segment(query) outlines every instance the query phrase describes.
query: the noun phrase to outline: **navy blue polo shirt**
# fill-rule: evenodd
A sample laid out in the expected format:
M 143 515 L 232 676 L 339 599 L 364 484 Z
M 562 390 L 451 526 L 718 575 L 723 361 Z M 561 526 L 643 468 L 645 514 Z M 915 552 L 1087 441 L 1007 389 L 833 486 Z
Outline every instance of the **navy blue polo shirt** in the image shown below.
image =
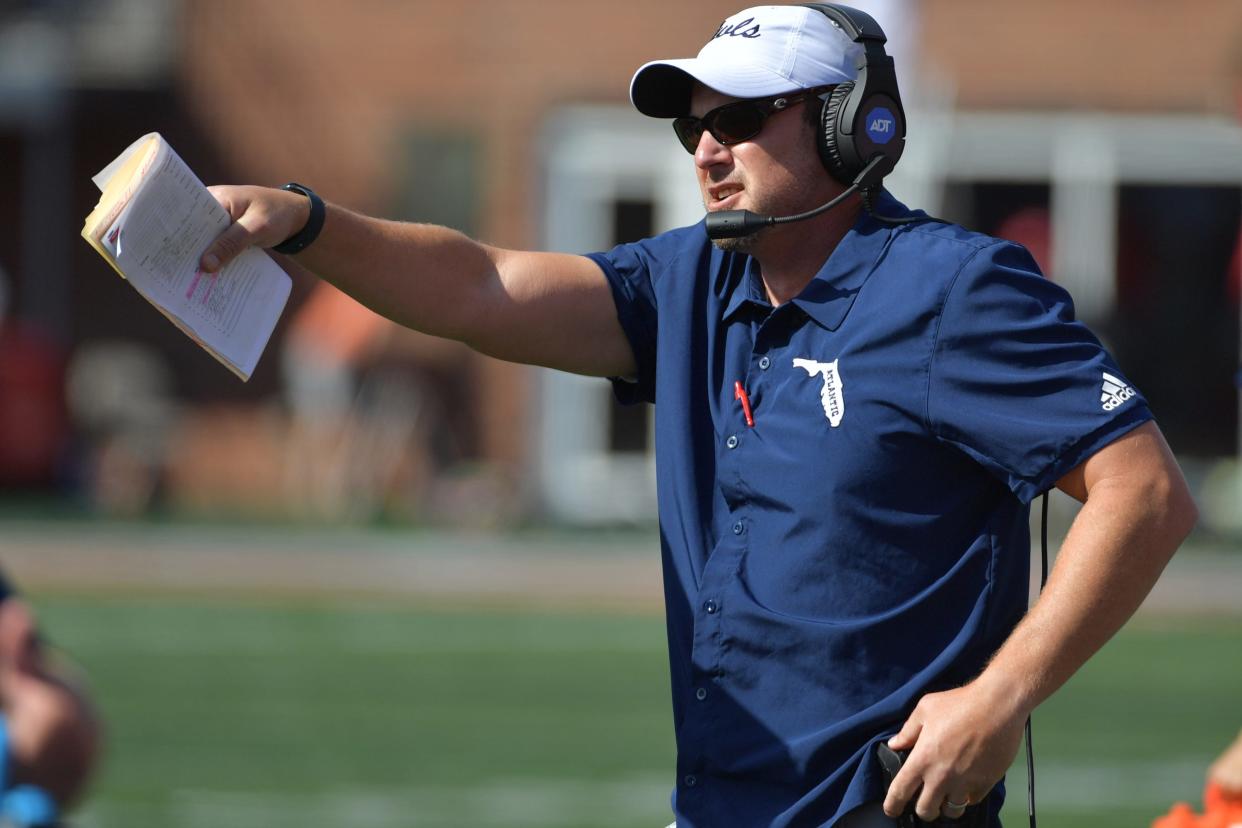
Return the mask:
M 1075 320 L 1070 296 L 1041 274 L 1022 247 L 938 222 L 888 226 L 863 214 L 799 297 L 774 309 L 768 302 L 753 259 L 713 248 L 700 224 L 591 256 L 606 274 L 639 368 L 636 379 L 613 383 L 621 400 L 655 402 L 657 478 L 678 768 L 674 805 L 679 828 L 828 825 L 856 806 L 881 799 L 881 779 L 872 755 L 875 742 L 896 732 L 922 694 L 961 685 L 977 674 L 1026 610 L 1029 560 L 1028 503 L 1094 452 L 1151 417 L 1148 408 L 1089 331 Z M 877 211 L 890 216 L 914 215 L 885 193 Z M 739 381 L 748 399 L 753 427 L 735 390 Z

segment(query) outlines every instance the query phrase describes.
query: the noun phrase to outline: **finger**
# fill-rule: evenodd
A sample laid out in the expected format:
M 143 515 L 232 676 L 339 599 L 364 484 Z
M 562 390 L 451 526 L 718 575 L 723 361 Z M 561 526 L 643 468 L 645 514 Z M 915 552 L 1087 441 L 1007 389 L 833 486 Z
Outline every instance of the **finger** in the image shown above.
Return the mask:
M 239 188 L 232 185 L 212 185 L 207 187 L 208 191 L 215 199 L 229 214 L 232 219 L 237 220 L 244 211 L 244 204 L 238 199 L 234 198 L 234 194 Z
M 883 805 L 884 813 L 893 818 L 900 816 L 906 809 L 907 805 L 917 794 L 922 783 L 919 772 L 908 759 L 891 783 Z M 907 751 L 913 748 L 922 729 L 922 720 L 917 707 L 898 733 L 888 740 L 888 746 L 893 749 Z
M 964 793 L 947 795 L 941 806 L 941 814 L 948 819 L 959 819 L 965 814 L 966 808 L 973 802 L 968 794 Z
M 966 811 L 965 807 L 952 807 L 946 804 L 942 806 L 940 813 L 940 818 L 950 820 L 959 820 L 965 815 Z
M 205 272 L 217 272 L 238 256 L 245 250 L 253 244 L 253 233 L 240 221 L 232 224 L 205 250 L 200 260 L 200 265 Z
M 913 763 L 907 758 L 901 769 L 891 782 L 882 807 L 888 817 L 896 818 L 905 813 L 909 805 L 918 794 L 923 783 L 921 767 Z
M 945 798 L 946 785 L 925 778 L 923 787 L 915 806 L 915 812 L 919 818 L 925 822 L 933 822 L 940 816 Z
M 907 809 L 908 805 L 918 793 L 922 781 L 913 773 L 909 772 L 909 768 L 905 767 L 893 780 L 890 785 L 882 806 L 884 813 L 889 817 L 895 819 L 901 816 Z
M 898 733 L 889 739 L 887 744 L 894 750 L 911 750 L 914 746 L 923 727 L 922 718 L 917 707 Z

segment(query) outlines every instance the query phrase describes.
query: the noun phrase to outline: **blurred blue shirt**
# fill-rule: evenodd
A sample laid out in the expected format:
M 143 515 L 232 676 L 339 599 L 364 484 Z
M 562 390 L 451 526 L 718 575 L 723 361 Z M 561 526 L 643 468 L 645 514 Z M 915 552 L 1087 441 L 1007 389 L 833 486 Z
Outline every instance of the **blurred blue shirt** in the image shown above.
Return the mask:
M 654 402 L 659 507 L 678 766 L 674 805 L 679 828 L 825 825 L 863 803 L 880 800 L 882 780 L 872 754 L 875 743 L 897 731 L 922 694 L 963 684 L 979 672 L 1025 611 L 1028 597 L 1029 502 L 1101 447 L 1150 418 L 1149 410 L 1090 332 L 1075 320 L 1070 296 L 1043 276 L 1024 248 L 939 222 L 887 226 L 864 214 L 799 297 L 775 309 L 768 302 L 753 259 L 713 248 L 700 224 L 592 256 L 606 274 L 639 368 L 633 381 L 613 380 L 620 400 Z M 885 193 L 876 210 L 887 217 L 915 215 Z M 754 417 L 750 427 L 734 383 L 744 387 Z

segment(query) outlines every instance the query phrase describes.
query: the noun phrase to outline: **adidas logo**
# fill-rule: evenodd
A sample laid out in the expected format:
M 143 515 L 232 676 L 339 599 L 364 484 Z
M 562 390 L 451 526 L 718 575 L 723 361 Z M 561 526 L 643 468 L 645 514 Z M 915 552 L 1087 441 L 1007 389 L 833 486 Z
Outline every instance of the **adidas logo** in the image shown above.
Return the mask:
M 1104 411 L 1112 411 L 1123 404 L 1134 396 L 1136 392 L 1123 380 L 1104 371 L 1102 391 L 1100 399 Z

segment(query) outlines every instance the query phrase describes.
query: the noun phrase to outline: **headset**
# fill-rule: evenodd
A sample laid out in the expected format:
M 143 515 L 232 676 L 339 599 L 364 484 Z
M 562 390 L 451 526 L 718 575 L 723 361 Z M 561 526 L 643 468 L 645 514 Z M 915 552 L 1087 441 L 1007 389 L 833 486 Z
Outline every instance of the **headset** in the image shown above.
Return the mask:
M 893 60 L 884 50 L 887 38 L 879 24 L 868 14 L 846 6 L 824 3 L 806 3 L 801 5 L 821 12 L 864 50 L 857 67 L 857 79 L 836 85 L 824 102 L 817 139 L 820 158 L 828 172 L 840 183 L 850 185 L 877 155 L 883 159 L 875 170 L 876 184 L 894 168 L 904 149 L 906 134 L 906 120 L 900 97 Z
M 826 3 L 799 4 L 822 13 L 854 42 L 863 46 L 856 80 L 839 83 L 825 97 L 816 139 L 819 156 L 829 175 L 848 188 L 837 197 L 815 209 L 794 215 L 777 217 L 737 210 L 711 212 L 705 219 L 708 238 L 719 239 L 748 235 L 765 227 L 813 218 L 837 206 L 854 193 L 860 193 L 865 210 L 878 220 L 891 225 L 942 220 L 927 216 L 895 218 L 878 215 L 873 208 L 873 199 L 885 176 L 893 170 L 904 149 L 906 136 L 906 119 L 899 93 L 893 61 L 883 48 L 888 39 L 879 25 L 869 14 L 843 5 Z

